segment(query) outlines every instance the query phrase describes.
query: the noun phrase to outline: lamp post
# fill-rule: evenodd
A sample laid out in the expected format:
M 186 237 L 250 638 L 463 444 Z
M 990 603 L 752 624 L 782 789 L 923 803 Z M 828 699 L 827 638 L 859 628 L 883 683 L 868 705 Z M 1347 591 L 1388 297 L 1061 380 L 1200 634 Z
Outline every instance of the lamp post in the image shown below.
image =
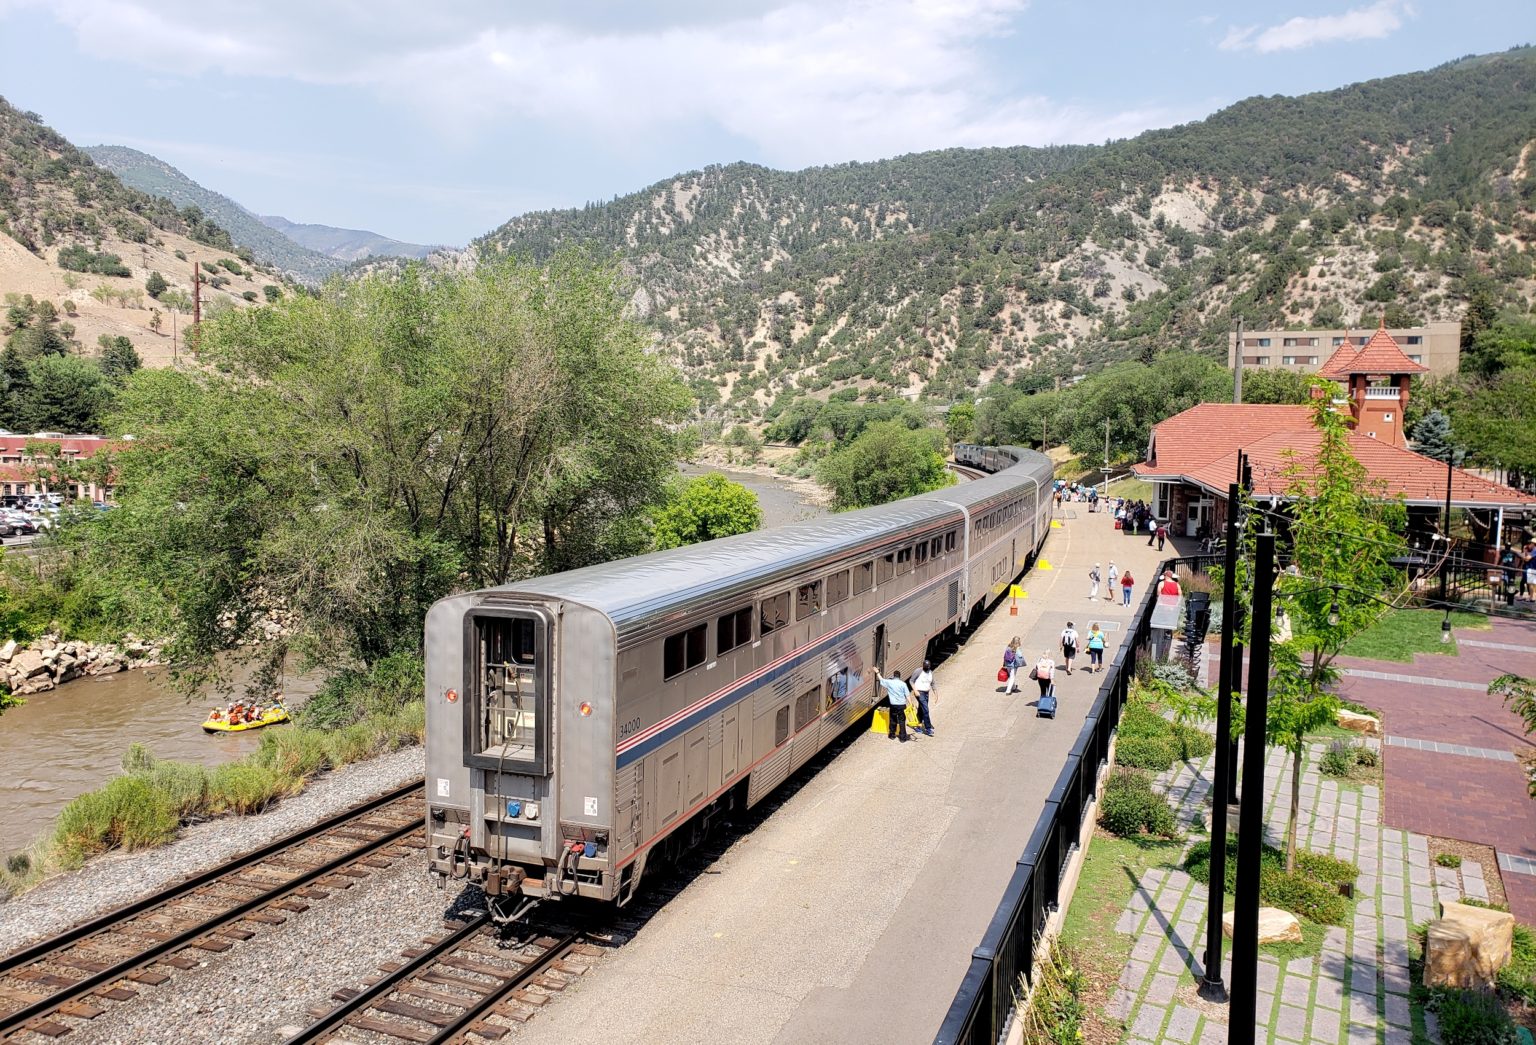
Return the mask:
M 1260 859 L 1262 846 L 1265 746 L 1275 539 L 1272 533 L 1261 533 L 1255 540 L 1251 652 L 1243 748 L 1243 791 L 1240 814 L 1236 897 L 1233 911 L 1234 917 L 1229 1025 L 1229 1045 L 1253 1045 L 1255 1038 Z M 1224 885 L 1213 878 L 1210 888 L 1212 895 Z
M 1445 556 L 1441 570 L 1440 599 L 1443 604 L 1448 605 L 1448 580 L 1452 551 L 1450 515 L 1451 509 L 1454 450 L 1447 446 L 1447 459 L 1446 491 L 1443 514 L 1442 534 L 1446 545 Z

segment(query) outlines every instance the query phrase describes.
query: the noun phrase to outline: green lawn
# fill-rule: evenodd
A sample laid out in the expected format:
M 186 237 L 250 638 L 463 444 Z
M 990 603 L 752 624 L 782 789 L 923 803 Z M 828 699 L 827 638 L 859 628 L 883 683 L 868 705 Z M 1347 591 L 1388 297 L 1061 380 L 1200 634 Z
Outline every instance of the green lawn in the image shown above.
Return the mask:
M 1441 643 L 1441 626 L 1445 616 L 1442 611 L 1423 609 L 1399 609 L 1390 611 L 1373 626 L 1351 639 L 1341 650 L 1346 655 L 1371 659 L 1410 662 L 1414 653 L 1458 654 L 1454 636 L 1450 643 Z M 1490 628 L 1489 620 L 1480 614 L 1451 612 L 1452 628 Z

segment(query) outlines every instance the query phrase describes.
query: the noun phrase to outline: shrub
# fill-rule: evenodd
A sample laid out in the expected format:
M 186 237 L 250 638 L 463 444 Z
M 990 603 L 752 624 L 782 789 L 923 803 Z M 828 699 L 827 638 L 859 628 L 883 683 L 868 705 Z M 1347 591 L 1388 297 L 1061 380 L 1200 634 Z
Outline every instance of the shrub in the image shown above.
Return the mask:
M 1115 769 L 1106 783 L 1100 802 L 1099 824 L 1110 832 L 1123 837 L 1135 836 L 1144 832 L 1169 837 L 1177 835 L 1177 825 L 1172 808 L 1165 797 L 1156 792 L 1148 775 L 1133 769 Z
M 1146 702 L 1134 700 L 1125 705 L 1118 728 L 1120 736 L 1162 737 L 1169 733 L 1171 724 Z
M 151 298 L 158 298 L 170 285 L 159 271 L 152 271 L 145 282 L 145 290 Z
M 1214 737 L 1195 726 L 1183 723 L 1173 724 L 1173 734 L 1179 749 L 1179 757 L 1186 761 L 1196 761 L 1204 758 L 1214 752 L 1215 742 Z
M 1176 748 L 1167 738 L 1132 734 L 1128 736 L 1121 736 L 1117 742 L 1115 760 L 1117 764 L 1155 772 L 1161 772 L 1171 767 L 1177 756 Z
M 259 812 L 281 795 L 297 789 L 295 781 L 288 780 L 269 767 L 257 764 L 237 762 L 217 767 L 211 775 L 208 800 L 210 813 L 230 812 L 240 815 Z
M 180 249 L 176 249 L 174 252 L 174 256 L 178 259 L 183 261 L 187 261 L 187 256 L 184 251 Z
M 1082 1041 L 1082 1024 L 1087 1012 L 1082 996 L 1087 987 L 1087 979 L 1079 969 L 1074 955 L 1063 945 L 1053 942 L 1040 967 L 1032 987 L 1021 975 L 1020 984 L 1021 996 L 1027 992 L 1030 1005 L 1019 1014 L 1021 1025 L 1021 1039 L 1025 1045 L 1052 1045 Z
M 1379 762 L 1379 755 L 1376 750 L 1362 744 L 1354 748 L 1355 761 L 1358 765 L 1368 767 L 1376 767 Z
M 306 778 L 328 764 L 328 751 L 323 735 L 313 730 L 299 729 L 264 730 L 257 759 L 260 764 L 287 778 Z
M 236 275 L 244 275 L 244 268 L 236 261 L 230 258 L 221 258 L 218 262 L 219 266 Z
M 1261 852 L 1260 881 L 1260 897 L 1262 902 L 1324 924 L 1343 924 L 1348 914 L 1348 902 L 1337 893 L 1340 885 L 1353 882 L 1360 872 L 1352 863 L 1304 850 L 1297 852 L 1297 872 L 1288 875 L 1284 870 L 1284 856 L 1280 850 L 1266 845 Z M 1193 845 L 1185 860 L 1185 868 L 1193 878 L 1210 886 L 1210 841 L 1204 840 Z M 1225 871 L 1225 892 L 1235 892 L 1237 843 L 1235 838 L 1228 837 Z
M 1459 868 L 1462 864 L 1462 858 L 1460 855 L 1446 852 L 1438 854 L 1435 858 L 1435 862 L 1440 866 L 1448 868 Z
M 1166 683 L 1183 692 L 1194 688 L 1194 678 L 1185 665 L 1174 661 L 1155 664 L 1150 670 L 1150 677 L 1155 680 Z
M 262 287 L 262 292 L 268 302 L 274 303 L 282 298 L 282 291 L 280 287 L 276 285 L 268 284 Z
M 241 295 L 243 299 L 249 302 L 256 302 L 258 298 L 257 293 L 253 290 L 245 290 Z
M 101 789 L 80 796 L 67 805 L 57 819 L 52 840 L 52 847 L 60 867 L 77 867 L 86 857 L 116 848 L 135 849 L 163 844 L 174 836 L 179 820 L 168 799 L 158 793 L 140 776 L 117 777 Z
M 1519 999 L 1527 1006 L 1536 1006 L 1536 931 L 1518 923 L 1514 926 L 1511 962 L 1499 972 L 1497 983 L 1500 989 Z
M 1441 1039 L 1447 1045 L 1513 1045 L 1517 1040 L 1516 1030 L 1502 1003 L 1495 996 L 1480 991 L 1452 988 L 1436 988 L 1431 991 L 1426 1007 L 1437 1014 Z
M 1355 759 L 1348 746 L 1341 741 L 1334 741 L 1322 757 L 1320 764 L 1321 772 L 1328 775 L 1342 777 L 1348 775 L 1355 764 Z

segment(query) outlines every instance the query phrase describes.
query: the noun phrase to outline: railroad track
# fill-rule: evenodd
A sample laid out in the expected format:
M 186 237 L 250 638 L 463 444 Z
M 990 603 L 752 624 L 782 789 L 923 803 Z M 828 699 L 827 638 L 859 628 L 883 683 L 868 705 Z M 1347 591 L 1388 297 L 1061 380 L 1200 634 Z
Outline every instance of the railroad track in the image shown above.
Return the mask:
M 59 1038 L 73 1029 L 60 1018 L 89 1019 L 103 1013 L 102 1000 L 125 1001 L 135 996 L 135 985 L 159 985 L 177 970 L 194 968 L 206 953 L 220 952 L 309 907 L 306 901 L 322 899 L 424 847 L 424 793 L 419 780 L 142 899 L 0 959 L 0 1039 L 28 1031 Z
M 507 1026 L 486 1019 L 495 1016 L 518 1022 L 526 1021 L 552 995 L 584 973 L 601 950 L 585 942 L 585 931 L 574 927 L 557 928 L 512 947 L 497 942 L 497 928 L 484 914 L 465 921 L 450 922 L 448 931 L 405 953 L 403 962 L 383 965 L 381 975 L 363 989 L 345 988 L 334 993 L 335 1008 L 318 1007 L 309 1012 L 316 1022 L 288 1040 L 287 1045 L 357 1040 L 360 1031 L 370 1038 L 419 1043 L 440 1043 L 463 1040 L 466 1034 L 492 1041 L 507 1034 Z

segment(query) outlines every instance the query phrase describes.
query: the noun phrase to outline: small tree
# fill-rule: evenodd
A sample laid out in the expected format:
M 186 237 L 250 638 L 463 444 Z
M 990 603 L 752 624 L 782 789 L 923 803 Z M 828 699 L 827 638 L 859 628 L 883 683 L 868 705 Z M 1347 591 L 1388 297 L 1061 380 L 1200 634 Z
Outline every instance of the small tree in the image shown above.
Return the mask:
M 163 292 L 170 286 L 159 271 L 152 271 L 145 282 L 145 290 L 151 298 L 158 299 Z
M 128 375 L 142 366 L 142 361 L 130 339 L 121 335 L 116 336 L 102 335 L 98 341 L 101 352 L 98 364 L 103 376 L 120 385 Z
M 909 429 L 901 420 L 885 420 L 868 425 L 859 436 L 846 446 L 828 455 L 817 469 L 817 481 L 832 491 L 835 509 L 840 511 L 880 504 L 953 484 L 955 476 L 946 469 L 940 449 L 944 437 L 934 429 Z
M 1433 409 L 1414 425 L 1409 434 L 1414 450 L 1423 455 L 1443 462 L 1448 461 L 1455 463 L 1460 457 L 1452 443 L 1452 432 L 1450 420 L 1445 413 L 1438 409 Z
M 656 513 L 654 526 L 655 544 L 658 549 L 667 549 L 752 531 L 761 526 L 762 514 L 757 496 L 744 486 L 716 471 L 697 478 L 684 481 L 675 496 Z
M 1340 674 L 1332 664 L 1347 641 L 1370 625 L 1408 592 L 1402 573 L 1391 562 L 1404 548 L 1400 532 L 1406 516 L 1401 502 L 1388 499 L 1350 451 L 1345 421 L 1329 407 L 1329 395 L 1315 400 L 1314 421 L 1320 436 L 1316 457 L 1306 462 L 1294 456 L 1285 471 L 1289 484 L 1292 571 L 1281 572 L 1275 583 L 1277 602 L 1289 611 L 1293 637 L 1272 647 L 1273 666 L 1266 729 L 1268 741 L 1289 750 L 1293 759 L 1290 803 L 1286 832 L 1286 870 L 1294 872 L 1302 770 L 1307 735 L 1335 718 L 1340 702 L 1329 690 Z
M 969 442 L 975 438 L 976 430 L 976 412 L 974 404 L 967 402 L 952 405 L 946 415 L 946 435 L 951 451 L 955 444 Z
M 274 303 L 282 298 L 282 291 L 280 287 L 276 285 L 268 284 L 262 287 L 262 291 L 266 299 L 270 303 Z
M 1503 697 L 1505 704 L 1522 719 L 1527 734 L 1536 737 L 1536 680 L 1511 674 L 1506 674 L 1494 680 L 1488 687 L 1489 694 Z M 1536 799 L 1536 773 L 1528 777 L 1528 789 L 1531 797 Z
M 159 309 L 151 309 L 151 314 L 148 325 L 151 330 L 158 333 L 162 324 L 162 314 Z

